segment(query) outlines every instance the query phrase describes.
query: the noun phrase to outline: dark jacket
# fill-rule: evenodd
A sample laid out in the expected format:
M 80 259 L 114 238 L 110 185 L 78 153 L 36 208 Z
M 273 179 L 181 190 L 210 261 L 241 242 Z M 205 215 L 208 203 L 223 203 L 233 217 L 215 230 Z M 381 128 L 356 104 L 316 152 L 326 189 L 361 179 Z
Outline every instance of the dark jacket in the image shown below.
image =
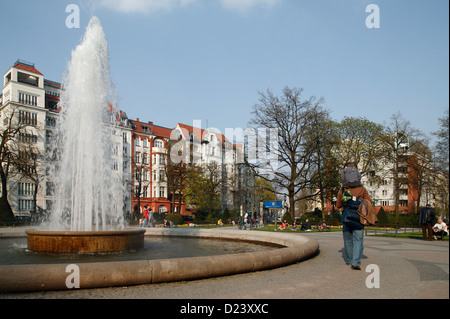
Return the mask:
M 435 217 L 435 213 L 432 207 L 426 206 L 428 207 L 424 207 L 419 211 L 418 216 L 419 214 L 419 223 L 422 225 L 432 224 L 434 221 Z

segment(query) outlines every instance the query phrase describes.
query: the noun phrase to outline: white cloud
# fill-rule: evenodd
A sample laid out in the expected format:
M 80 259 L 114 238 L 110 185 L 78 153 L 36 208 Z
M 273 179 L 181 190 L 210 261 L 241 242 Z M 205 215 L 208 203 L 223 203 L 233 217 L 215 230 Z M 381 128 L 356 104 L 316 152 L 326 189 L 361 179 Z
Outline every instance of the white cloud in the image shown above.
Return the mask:
M 107 8 L 115 11 L 127 13 L 145 13 L 161 11 L 167 11 L 171 10 L 175 8 L 182 7 L 189 5 L 196 2 L 198 0 L 99 0 L 95 1 L 97 6 Z
M 283 0 L 220 0 L 221 3 L 224 8 L 241 12 L 247 11 L 249 9 L 254 7 L 259 6 L 271 7 L 281 2 Z

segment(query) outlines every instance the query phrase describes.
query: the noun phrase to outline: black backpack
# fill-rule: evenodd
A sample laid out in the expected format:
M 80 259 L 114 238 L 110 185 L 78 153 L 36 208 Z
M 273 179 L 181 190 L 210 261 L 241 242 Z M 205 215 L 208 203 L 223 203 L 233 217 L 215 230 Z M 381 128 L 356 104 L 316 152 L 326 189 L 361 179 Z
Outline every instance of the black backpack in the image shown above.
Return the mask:
M 351 187 L 356 187 L 361 185 L 361 175 L 357 168 L 353 166 L 345 167 L 341 174 L 341 182 L 343 186 L 353 188 Z

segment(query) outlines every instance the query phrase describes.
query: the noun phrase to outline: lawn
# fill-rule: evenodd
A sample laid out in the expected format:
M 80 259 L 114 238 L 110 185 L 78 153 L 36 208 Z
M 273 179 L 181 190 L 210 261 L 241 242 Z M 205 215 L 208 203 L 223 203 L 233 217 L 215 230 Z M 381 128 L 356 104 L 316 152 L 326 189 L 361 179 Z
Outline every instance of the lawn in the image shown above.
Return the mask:
M 402 233 L 398 232 L 396 237 L 395 233 L 384 233 L 370 234 L 369 232 L 368 236 L 387 237 L 405 238 L 412 239 L 416 239 L 423 240 L 423 237 L 422 232 L 412 232 Z M 448 236 L 444 236 L 444 241 L 448 241 L 449 239 L 449 237 Z

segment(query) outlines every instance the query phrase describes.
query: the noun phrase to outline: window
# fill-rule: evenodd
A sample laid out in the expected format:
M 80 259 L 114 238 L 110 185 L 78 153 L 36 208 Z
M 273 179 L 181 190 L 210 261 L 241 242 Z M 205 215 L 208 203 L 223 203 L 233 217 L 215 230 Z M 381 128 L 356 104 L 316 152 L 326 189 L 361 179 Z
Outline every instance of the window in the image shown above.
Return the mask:
M 18 72 L 18 82 L 20 82 L 28 84 L 35 86 L 38 86 L 39 81 L 38 77 L 31 75 L 26 74 L 21 72 Z
M 381 202 L 381 206 L 389 206 L 389 201 L 386 201 L 382 200 Z
M 165 156 L 164 155 L 160 155 L 159 158 L 159 164 L 165 164 Z
M 36 106 L 37 104 L 37 96 L 32 95 L 24 93 L 20 93 L 19 91 L 19 103 L 21 103 L 29 105 Z
M 21 196 L 26 196 L 33 195 L 36 188 L 35 184 L 33 183 L 24 183 L 20 182 L 19 184 L 18 182 L 18 195 Z
M 143 164 L 148 164 L 148 154 L 147 153 L 143 153 Z
M 127 133 L 124 132 L 123 135 L 123 143 L 126 144 L 127 142 Z
M 160 196 L 159 197 L 161 198 L 165 197 L 165 188 L 164 187 L 160 187 L 160 195 L 159 193 Z
M 140 146 L 140 139 L 141 138 L 137 137 L 135 139 L 135 146 Z
M 155 189 L 157 189 L 155 185 L 153 188 L 153 197 L 157 197 L 157 190 Z
M 24 133 L 20 132 L 22 133 L 19 133 L 19 140 L 22 142 L 29 143 L 33 143 L 33 144 L 37 143 L 38 136 L 32 134 Z
M 143 147 L 147 147 L 148 145 L 148 140 L 149 139 L 145 138 L 143 140 Z
M 154 143 L 155 147 L 163 148 L 163 141 L 159 139 L 156 139 Z
M 141 197 L 146 198 L 148 197 L 148 186 L 144 186 L 143 189 L 143 196 Z
M 387 190 L 383 190 L 382 193 L 383 196 L 387 196 L 388 195 L 388 191 Z
M 140 163 L 140 154 L 141 153 L 137 152 L 135 154 L 135 163 Z
M 46 120 L 46 126 L 55 127 L 56 125 L 56 119 L 51 117 L 47 117 Z
M 153 156 L 153 164 L 156 164 L 157 160 L 157 156 L 155 153 Z
M 19 124 L 26 124 L 33 125 L 37 125 L 37 115 L 36 113 L 19 110 Z
M 34 204 L 33 200 L 26 200 L 20 199 L 18 202 L 19 206 L 19 210 L 32 210 L 34 205 Z

